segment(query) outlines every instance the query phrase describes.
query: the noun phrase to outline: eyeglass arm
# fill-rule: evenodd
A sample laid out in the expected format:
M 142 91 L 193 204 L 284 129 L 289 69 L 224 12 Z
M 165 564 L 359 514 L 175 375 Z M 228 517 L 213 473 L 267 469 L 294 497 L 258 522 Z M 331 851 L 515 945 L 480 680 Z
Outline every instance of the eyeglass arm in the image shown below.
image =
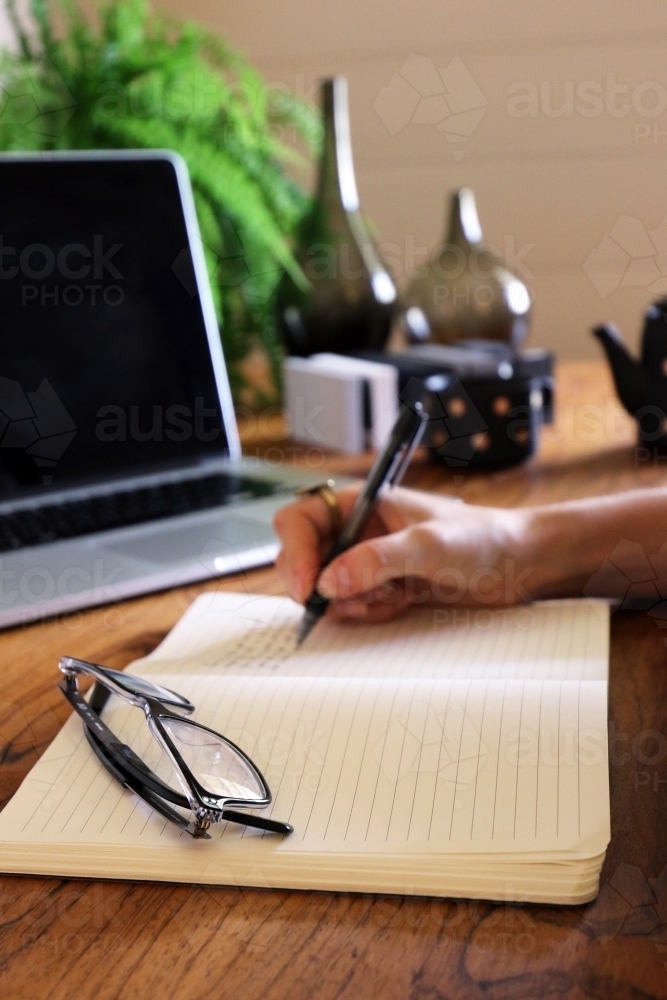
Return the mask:
M 123 743 L 105 724 L 99 716 L 110 694 L 109 690 L 98 683 L 94 688 L 89 704 L 78 691 L 75 681 L 70 684 L 67 678 L 59 687 L 67 699 L 84 723 L 86 728 L 104 747 L 109 757 L 123 773 L 168 801 L 185 809 L 190 809 L 190 803 L 186 797 L 162 781 L 141 759 L 128 745 Z
M 252 814 L 247 814 L 240 811 L 229 809 L 222 809 L 222 818 L 225 820 L 261 830 L 286 835 L 292 833 L 294 828 L 291 824 Z

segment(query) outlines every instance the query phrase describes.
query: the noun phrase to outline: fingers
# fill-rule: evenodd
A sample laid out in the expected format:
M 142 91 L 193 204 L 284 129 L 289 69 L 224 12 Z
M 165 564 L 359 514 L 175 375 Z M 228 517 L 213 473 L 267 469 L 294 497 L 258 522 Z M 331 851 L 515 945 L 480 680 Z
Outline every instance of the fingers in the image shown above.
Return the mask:
M 370 592 L 385 581 L 411 575 L 419 576 L 433 571 L 434 551 L 432 534 L 418 530 L 422 526 L 433 524 L 433 518 L 451 519 L 454 500 L 397 488 L 380 497 L 357 545 L 323 572 L 322 579 L 318 581 L 318 571 L 332 543 L 331 514 L 324 500 L 318 495 L 307 496 L 279 511 L 274 518 L 274 527 L 282 543 L 282 549 L 276 563 L 276 567 L 290 595 L 299 602 L 305 602 L 317 581 L 320 592 L 333 599 L 353 599 Z M 361 485 L 357 484 L 336 492 L 343 520 L 348 516 Z
M 402 613 L 409 606 L 410 602 L 404 587 L 400 581 L 378 588 L 372 592 L 362 595 L 358 598 L 345 601 L 337 601 L 330 604 L 327 614 L 329 618 L 335 621 L 355 621 L 365 623 L 374 624 L 392 620 Z
M 279 510 L 274 517 L 274 528 L 283 546 L 276 562 L 276 567 L 290 595 L 299 602 L 304 602 L 311 592 L 318 574 L 324 552 L 331 543 L 331 516 L 326 503 L 320 496 L 313 494 L 305 497 Z M 347 516 L 360 486 L 352 486 L 336 493 L 343 519 Z
M 414 547 L 413 540 L 414 530 L 412 527 L 387 535 L 378 537 L 359 543 L 331 563 L 322 573 L 318 581 L 318 591 L 329 600 L 352 600 L 374 591 L 389 581 L 415 575 Z

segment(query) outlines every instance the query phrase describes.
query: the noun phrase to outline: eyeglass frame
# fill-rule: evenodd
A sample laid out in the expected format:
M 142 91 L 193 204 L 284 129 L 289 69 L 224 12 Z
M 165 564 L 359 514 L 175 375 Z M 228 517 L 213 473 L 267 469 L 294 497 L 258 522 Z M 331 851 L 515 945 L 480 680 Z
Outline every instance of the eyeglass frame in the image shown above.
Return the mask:
M 271 791 L 261 771 L 240 747 L 222 734 L 191 719 L 185 719 L 167 706 L 171 705 L 189 714 L 196 708 L 188 699 L 176 692 L 140 678 L 73 657 L 63 656 L 58 665 L 65 679 L 58 687 L 84 723 L 84 732 L 88 742 L 102 764 L 120 783 L 127 787 L 163 816 L 197 839 L 209 839 L 208 829 L 211 824 L 228 821 L 284 835 L 294 832 L 290 824 L 233 810 L 229 806 L 265 808 L 272 802 Z M 173 719 L 210 735 L 226 744 L 246 765 L 264 793 L 260 800 L 217 795 L 204 788 L 193 774 L 159 719 Z M 159 778 L 127 744 L 122 743 L 101 719 L 100 714 L 112 693 L 133 706 L 142 709 L 151 733 L 169 760 L 185 794 L 181 794 Z M 160 693 L 163 697 L 151 697 L 122 685 L 113 678 L 115 674 Z M 77 676 L 90 676 L 96 681 L 90 700 L 86 701 L 78 689 Z M 189 821 L 168 806 L 162 798 L 194 813 L 194 821 Z

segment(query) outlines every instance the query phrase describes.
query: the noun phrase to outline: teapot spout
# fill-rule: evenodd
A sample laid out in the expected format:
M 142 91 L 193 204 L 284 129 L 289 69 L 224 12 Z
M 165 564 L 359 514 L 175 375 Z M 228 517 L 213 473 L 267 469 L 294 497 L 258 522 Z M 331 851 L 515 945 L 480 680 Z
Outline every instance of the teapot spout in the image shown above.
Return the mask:
M 645 369 L 629 353 L 617 328 L 612 323 L 605 323 L 591 329 L 593 334 L 601 344 L 611 368 L 616 390 L 620 400 L 630 415 L 634 417 L 641 408 L 658 402 L 655 398 L 655 387 Z

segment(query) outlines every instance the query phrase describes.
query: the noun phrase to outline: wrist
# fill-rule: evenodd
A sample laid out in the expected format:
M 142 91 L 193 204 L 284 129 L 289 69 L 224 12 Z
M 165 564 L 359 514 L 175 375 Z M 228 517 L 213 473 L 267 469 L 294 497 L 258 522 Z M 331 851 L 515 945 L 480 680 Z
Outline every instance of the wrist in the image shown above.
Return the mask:
M 525 563 L 532 568 L 529 588 L 533 599 L 582 596 L 585 585 L 599 568 L 605 554 L 598 551 L 595 542 L 595 532 L 590 530 L 588 511 L 577 509 L 569 505 L 552 505 L 543 507 L 527 508 L 524 512 L 523 542 Z

